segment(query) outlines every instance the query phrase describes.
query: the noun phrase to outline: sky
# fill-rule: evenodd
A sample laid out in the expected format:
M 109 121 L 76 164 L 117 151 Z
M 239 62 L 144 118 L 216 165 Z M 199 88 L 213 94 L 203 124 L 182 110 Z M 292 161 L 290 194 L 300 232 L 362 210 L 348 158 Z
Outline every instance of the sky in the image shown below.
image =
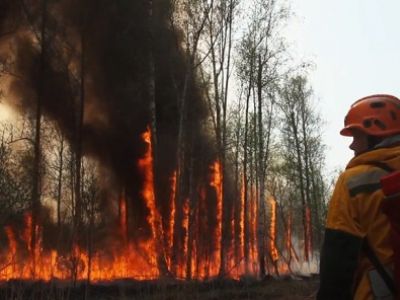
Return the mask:
M 351 138 L 339 136 L 339 132 L 343 125 L 344 117 L 353 102 L 360 98 L 373 94 L 383 93 L 390 94 L 400 97 L 400 29 L 399 22 L 400 0 L 337 0 L 333 1 L 315 0 L 291 0 L 292 11 L 295 15 L 288 24 L 288 40 L 292 46 L 292 50 L 297 59 L 311 60 L 314 64 L 314 68 L 310 73 L 310 84 L 314 91 L 315 102 L 326 123 L 323 129 L 323 139 L 328 148 L 326 159 L 328 171 L 343 169 L 353 153 L 348 147 L 351 142 Z

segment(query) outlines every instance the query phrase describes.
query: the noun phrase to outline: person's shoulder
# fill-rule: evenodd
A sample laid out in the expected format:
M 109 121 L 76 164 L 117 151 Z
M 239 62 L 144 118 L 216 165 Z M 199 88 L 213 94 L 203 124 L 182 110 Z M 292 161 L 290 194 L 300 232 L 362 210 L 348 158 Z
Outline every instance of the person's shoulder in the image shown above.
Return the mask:
M 377 169 L 377 167 L 372 165 L 366 164 L 359 164 L 345 169 L 342 173 L 341 175 L 345 178 L 348 178 L 373 171 L 373 170 Z
M 370 172 L 373 168 L 372 166 L 366 165 L 357 165 L 345 169 L 339 176 L 337 181 L 340 182 L 345 183 L 352 178 L 356 176 Z

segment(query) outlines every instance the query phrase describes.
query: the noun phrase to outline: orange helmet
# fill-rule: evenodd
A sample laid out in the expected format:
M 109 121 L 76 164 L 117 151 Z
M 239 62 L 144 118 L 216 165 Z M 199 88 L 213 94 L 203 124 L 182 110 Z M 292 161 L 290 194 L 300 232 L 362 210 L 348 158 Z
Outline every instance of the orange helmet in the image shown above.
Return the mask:
M 358 129 L 369 135 L 382 137 L 400 133 L 400 100 L 394 96 L 381 94 L 364 97 L 358 100 L 353 104 L 345 118 L 344 127 L 340 132 L 341 135 L 348 136 L 352 136 L 352 133 L 351 129 Z

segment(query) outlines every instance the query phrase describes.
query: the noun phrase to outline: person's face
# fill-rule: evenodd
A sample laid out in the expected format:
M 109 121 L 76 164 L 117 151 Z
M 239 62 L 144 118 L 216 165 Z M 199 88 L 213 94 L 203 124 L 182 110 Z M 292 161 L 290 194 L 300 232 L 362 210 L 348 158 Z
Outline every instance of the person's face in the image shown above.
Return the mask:
M 368 150 L 368 135 L 358 129 L 354 129 L 352 130 L 353 136 L 353 140 L 349 147 L 350 149 L 354 151 L 354 156 L 356 156 Z

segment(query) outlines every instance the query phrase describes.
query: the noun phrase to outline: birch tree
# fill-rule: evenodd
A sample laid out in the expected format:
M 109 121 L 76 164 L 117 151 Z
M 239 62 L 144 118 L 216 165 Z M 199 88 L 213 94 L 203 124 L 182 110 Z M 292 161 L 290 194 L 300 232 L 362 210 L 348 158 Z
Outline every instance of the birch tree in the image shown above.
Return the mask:
M 272 125 L 277 87 L 285 71 L 284 65 L 287 59 L 286 47 L 278 33 L 284 21 L 288 15 L 287 8 L 277 1 L 256 1 L 252 2 L 250 12 L 250 19 L 239 49 L 239 61 L 238 65 L 239 75 L 239 80 L 246 83 L 246 109 L 248 113 L 251 98 L 253 105 L 251 110 L 254 114 L 252 131 L 248 133 L 248 117 L 246 112 L 244 144 L 244 173 L 247 174 L 247 151 L 253 151 L 255 159 L 255 173 L 257 192 L 257 201 L 259 215 L 257 216 L 258 228 L 258 244 L 260 276 L 265 276 L 266 272 L 265 265 L 266 250 L 264 246 L 266 234 L 263 229 L 266 225 L 266 209 L 265 205 L 266 195 L 265 183 L 267 174 L 267 167 L 270 151 L 272 131 Z M 249 133 L 254 141 L 252 149 L 248 148 Z M 245 183 L 245 197 L 247 197 L 247 183 Z
M 321 206 L 325 199 L 323 190 L 325 189 L 322 178 L 323 178 L 322 169 L 324 162 L 324 148 L 320 137 L 321 120 L 311 102 L 312 92 L 308 85 L 306 77 L 302 76 L 297 76 L 289 78 L 281 93 L 281 100 L 280 105 L 283 115 L 283 127 L 282 127 L 284 151 L 284 156 L 287 165 L 287 169 L 290 173 L 289 178 L 295 182 L 296 191 L 293 191 L 293 195 L 299 195 L 297 199 L 300 203 L 302 214 L 303 235 L 304 243 L 304 258 L 308 262 L 313 251 L 313 222 L 320 219 L 316 217 L 322 213 Z
M 204 49 L 206 61 L 205 67 L 211 75 L 205 83 L 208 88 L 206 93 L 209 104 L 216 139 L 217 157 L 220 162 L 223 180 L 222 185 L 223 203 L 222 208 L 223 212 L 222 225 L 222 238 L 220 248 L 220 259 L 221 263 L 219 272 L 222 277 L 224 275 L 226 266 L 226 251 L 230 237 L 228 228 L 229 222 L 229 213 L 232 208 L 232 201 L 228 202 L 226 190 L 227 178 L 227 167 L 226 156 L 228 151 L 227 144 L 227 124 L 228 104 L 230 85 L 233 67 L 232 63 L 233 37 L 233 30 L 238 12 L 239 0 L 218 0 L 211 9 L 206 25 L 205 49 Z
M 204 61 L 199 53 L 199 48 L 201 39 L 204 34 L 206 23 L 214 6 L 214 0 L 208 1 L 184 1 L 172 1 L 173 10 L 177 13 L 171 15 L 170 20 L 172 28 L 180 28 L 183 33 L 183 43 L 180 45 L 180 34 L 175 31 L 176 41 L 176 45 L 179 49 L 182 46 L 184 50 L 185 64 L 183 83 L 180 88 L 177 76 L 173 74 L 171 75 L 173 80 L 175 89 L 178 96 L 177 102 L 179 119 L 178 130 L 176 159 L 177 165 L 176 182 L 175 186 L 176 194 L 176 207 L 181 208 L 176 211 L 173 245 L 174 249 L 173 254 L 173 266 L 177 266 L 179 258 L 178 255 L 183 233 L 181 226 L 183 217 L 182 210 L 185 194 L 188 195 L 193 187 L 189 187 L 190 181 L 184 178 L 190 178 L 191 175 L 185 173 L 185 169 L 191 169 L 185 163 L 190 163 L 188 156 L 189 146 L 186 141 L 190 140 L 185 129 L 187 126 L 187 106 L 188 96 L 194 76 Z M 194 203 L 189 203 L 189 229 L 192 221 L 191 215 L 193 211 Z M 191 261 L 190 252 L 187 261 Z M 191 244 L 191 239 L 187 242 Z M 172 273 L 176 273 L 175 269 Z

